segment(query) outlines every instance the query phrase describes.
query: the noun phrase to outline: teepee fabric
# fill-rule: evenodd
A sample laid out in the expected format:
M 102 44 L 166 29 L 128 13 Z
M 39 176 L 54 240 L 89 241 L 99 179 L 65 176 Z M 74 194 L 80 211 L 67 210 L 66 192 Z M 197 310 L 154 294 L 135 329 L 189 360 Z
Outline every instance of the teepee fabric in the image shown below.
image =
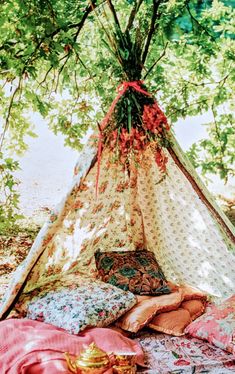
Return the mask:
M 97 250 L 108 251 L 124 250 L 133 252 L 137 249 L 144 248 L 154 253 L 168 280 L 180 283 L 187 283 L 197 287 L 213 296 L 228 296 L 234 292 L 235 284 L 235 257 L 228 249 L 219 228 L 208 209 L 171 155 L 165 150 L 168 157 L 167 172 L 164 178 L 156 165 L 151 147 L 144 151 L 141 163 L 136 168 L 132 164 L 127 170 L 122 164 L 110 162 L 112 156 L 109 149 L 104 150 L 101 158 L 99 183 L 97 197 L 95 191 L 98 163 L 93 161 L 97 149 L 87 146 L 84 153 L 80 158 L 74 183 L 66 197 L 41 230 L 28 256 L 18 269 L 1 306 L 1 316 L 5 315 L 19 292 L 27 293 L 49 281 L 60 278 L 62 274 L 79 272 L 95 278 L 97 274 L 94 255 Z

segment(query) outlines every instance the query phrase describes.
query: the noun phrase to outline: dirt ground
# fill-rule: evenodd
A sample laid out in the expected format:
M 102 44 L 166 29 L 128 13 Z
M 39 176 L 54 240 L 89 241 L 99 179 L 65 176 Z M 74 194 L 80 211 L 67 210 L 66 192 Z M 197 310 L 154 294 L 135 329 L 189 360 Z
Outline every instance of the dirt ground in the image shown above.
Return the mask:
M 0 235 L 0 301 L 7 288 L 12 276 L 13 271 L 15 270 L 20 263 L 24 260 L 28 253 L 38 232 L 40 228 L 37 226 L 35 226 L 30 228 L 26 227 L 19 232 L 6 235 Z

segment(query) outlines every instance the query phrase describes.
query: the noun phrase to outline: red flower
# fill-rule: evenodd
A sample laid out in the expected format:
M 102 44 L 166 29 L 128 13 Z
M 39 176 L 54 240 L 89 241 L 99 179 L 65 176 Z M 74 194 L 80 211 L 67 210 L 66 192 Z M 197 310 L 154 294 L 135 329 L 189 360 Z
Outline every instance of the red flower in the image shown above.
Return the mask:
M 79 200 L 77 200 L 76 202 L 75 200 L 74 209 L 81 209 L 82 208 L 84 204 Z
M 164 130 L 168 131 L 170 128 L 169 123 L 168 125 L 167 119 L 165 115 L 159 107 L 157 103 L 155 102 L 154 104 L 150 105 L 146 105 L 144 106 L 143 117 L 143 124 L 146 129 L 159 136 L 161 136 L 163 131 Z
M 121 157 L 122 162 L 125 162 L 127 156 L 131 149 L 133 149 L 138 152 L 144 150 L 146 147 L 146 136 L 143 131 L 138 131 L 138 129 L 134 128 L 131 129 L 130 134 L 127 129 L 123 128 L 122 128 L 119 139 L 119 145 Z
M 173 363 L 175 364 L 173 365 L 180 366 L 186 366 L 190 365 L 190 362 L 183 359 L 179 359 Z
M 165 155 L 163 150 L 162 149 L 158 147 L 156 151 L 155 160 L 159 168 L 162 172 L 166 172 L 166 166 L 168 159 L 166 155 Z
M 117 142 L 118 132 L 119 131 L 115 130 L 111 133 L 110 142 L 109 142 L 111 149 L 115 148 Z

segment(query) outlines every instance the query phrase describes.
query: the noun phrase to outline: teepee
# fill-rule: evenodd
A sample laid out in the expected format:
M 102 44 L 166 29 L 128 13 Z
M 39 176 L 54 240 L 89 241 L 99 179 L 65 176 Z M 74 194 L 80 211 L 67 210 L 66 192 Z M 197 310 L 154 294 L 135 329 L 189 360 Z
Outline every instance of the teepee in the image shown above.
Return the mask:
M 97 272 L 93 255 L 98 249 L 102 251 L 133 250 L 144 248 L 153 252 L 168 279 L 175 282 L 191 284 L 214 296 L 227 296 L 234 292 L 235 282 L 235 258 L 231 250 L 234 238 L 232 225 L 216 205 L 209 193 L 196 175 L 172 134 L 168 130 L 168 137 L 171 145 L 163 150 L 166 162 L 164 171 L 156 162 L 156 151 L 155 142 L 149 142 L 138 153 L 139 160 L 136 166 L 136 158 L 129 157 L 124 163 L 119 159 L 113 161 L 113 152 L 108 143 L 103 145 L 102 153 L 89 143 L 85 148 L 76 167 L 76 173 L 72 187 L 64 199 L 41 230 L 27 257 L 17 270 L 1 306 L 1 316 L 5 316 L 10 309 L 19 293 L 28 293 L 47 282 L 59 278 L 64 274 L 76 272 L 96 277 Z M 110 133 L 106 127 L 106 135 Z
M 42 228 L 25 261 L 19 266 L 5 295 L 0 310 L 0 315 L 3 319 L 8 313 L 19 295 L 23 293 L 29 293 L 51 280 L 60 279 L 62 275 L 75 273 L 85 274 L 95 278 L 97 274 L 94 256 L 95 251 L 134 251 L 140 249 L 145 249 L 153 252 L 168 280 L 179 283 L 186 283 L 199 288 L 213 296 L 227 296 L 235 292 L 235 257 L 232 251 L 234 240 L 233 226 L 220 210 L 200 180 L 174 138 L 164 114 L 151 94 L 141 80 L 142 61 L 136 58 L 142 54 L 137 39 L 136 44 L 129 48 L 128 60 L 122 61 L 126 80 L 119 86 L 117 95 L 99 128 L 99 135 L 88 143 L 79 159 L 73 184 L 67 195 Z M 119 41 L 120 29 L 114 44 L 121 48 Z M 124 33 L 121 39 L 126 38 L 126 43 L 132 43 Z M 121 62 L 123 54 L 119 53 L 118 58 Z

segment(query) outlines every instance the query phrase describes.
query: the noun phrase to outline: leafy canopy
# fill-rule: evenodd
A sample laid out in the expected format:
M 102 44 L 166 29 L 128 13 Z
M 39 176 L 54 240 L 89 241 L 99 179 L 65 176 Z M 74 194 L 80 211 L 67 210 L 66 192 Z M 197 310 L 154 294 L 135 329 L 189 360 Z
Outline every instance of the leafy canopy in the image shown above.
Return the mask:
M 233 147 L 235 137 L 233 124 L 234 60 L 234 30 L 235 20 L 234 1 L 204 0 L 79 0 L 75 2 L 64 0 L 2 0 L 0 4 L 0 95 L 1 101 L 0 116 L 4 124 L 1 136 L 1 145 L 5 150 L 24 151 L 27 147 L 26 136 L 35 136 L 28 115 L 31 110 L 38 112 L 47 119 L 50 127 L 55 133 L 62 132 L 68 145 L 80 149 L 82 145 L 80 141 L 90 126 L 96 127 L 116 94 L 115 89 L 121 81 L 132 78 L 137 74 L 156 95 L 167 116 L 172 123 L 181 118 L 211 111 L 213 115 L 213 121 L 207 124 L 208 138 L 192 146 L 189 155 L 195 167 L 200 167 L 203 173 L 217 173 L 225 180 L 234 173 L 232 166 L 235 157 Z M 132 76 L 126 77 L 124 63 L 130 68 L 132 63 L 129 59 L 130 49 L 139 46 L 135 55 L 139 65 L 139 71 L 134 70 Z M 118 49 L 113 38 L 114 34 L 119 41 Z

